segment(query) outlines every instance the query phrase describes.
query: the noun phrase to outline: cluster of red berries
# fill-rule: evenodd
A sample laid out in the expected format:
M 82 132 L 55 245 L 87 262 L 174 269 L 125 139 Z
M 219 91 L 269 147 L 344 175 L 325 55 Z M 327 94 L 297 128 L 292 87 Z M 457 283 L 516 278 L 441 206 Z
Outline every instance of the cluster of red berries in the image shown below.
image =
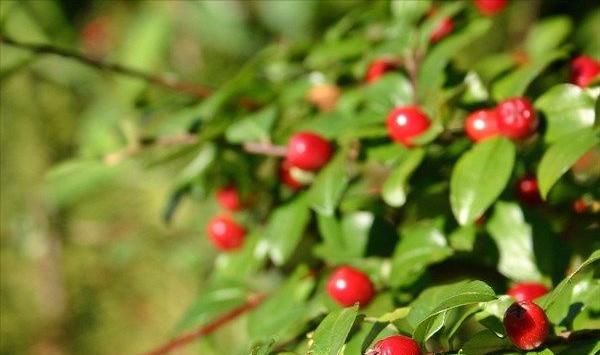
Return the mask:
M 216 248 L 223 251 L 230 251 L 240 248 L 243 244 L 246 234 L 246 230 L 244 226 L 235 221 L 229 213 L 223 213 L 211 219 L 207 226 L 207 233 L 211 241 Z M 240 197 L 238 189 L 232 185 L 228 185 L 217 190 L 215 197 L 219 205 L 228 212 L 233 212 L 241 210 L 244 206 Z
M 529 137 L 536 132 L 538 125 L 538 120 L 534 109 L 531 103 L 527 98 L 521 97 L 516 97 L 505 100 L 501 102 L 494 109 L 485 109 L 476 111 L 470 114 L 465 121 L 465 130 L 467 134 L 473 141 L 477 142 L 496 135 L 502 135 L 512 139 L 524 139 Z

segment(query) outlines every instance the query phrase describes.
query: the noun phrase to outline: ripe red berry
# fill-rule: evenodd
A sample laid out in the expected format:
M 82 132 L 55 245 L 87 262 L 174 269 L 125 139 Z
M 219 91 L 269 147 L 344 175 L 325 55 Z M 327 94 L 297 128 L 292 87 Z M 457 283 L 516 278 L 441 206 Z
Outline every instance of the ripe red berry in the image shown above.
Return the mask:
M 516 193 L 520 201 L 531 206 L 536 205 L 542 203 L 541 195 L 540 194 L 537 180 L 534 176 L 530 175 L 525 175 L 518 180 L 516 186 Z
M 575 84 L 581 87 L 586 87 L 596 79 L 600 74 L 600 62 L 589 56 L 582 55 L 575 58 L 571 61 L 571 75 L 570 79 L 571 83 Z
M 470 114 L 465 121 L 465 130 L 468 136 L 475 142 L 481 141 L 482 140 L 499 134 L 498 123 L 498 115 L 496 110 L 479 110 Z
M 220 206 L 224 208 L 232 211 L 236 211 L 242 208 L 242 203 L 237 189 L 234 185 L 230 185 L 221 188 L 217 190 L 216 195 L 216 199 Z
M 481 13 L 487 16 L 491 16 L 495 15 L 500 12 L 505 8 L 507 4 L 507 0 L 474 0 L 474 4 Z
M 328 162 L 332 154 L 332 149 L 328 141 L 319 135 L 308 132 L 303 132 L 293 135 L 288 144 L 287 159 L 291 165 L 306 170 L 317 170 L 319 169 Z
M 238 224 L 230 218 L 226 216 L 217 216 L 210 220 L 207 226 L 207 232 L 212 242 L 216 248 L 225 251 L 233 250 L 239 248 L 243 243 L 246 233 L 246 231 L 244 227 Z
M 534 134 L 537 128 L 538 124 L 536 113 L 531 103 L 527 98 L 519 97 L 505 100 L 499 103 L 497 107 L 498 119 L 498 127 L 501 133 L 506 136 L 513 139 L 521 139 L 526 138 Z
M 432 33 L 430 37 L 430 42 L 435 43 L 441 40 L 450 34 L 454 29 L 454 23 L 453 19 L 449 17 L 444 17 L 441 21 L 437 27 Z
M 405 336 L 399 335 L 394 335 L 381 339 L 373 346 L 374 347 L 365 354 L 370 355 L 420 355 L 422 354 L 419 346 L 417 342 L 411 338 Z
M 543 343 L 548 335 L 549 331 L 549 322 L 543 309 L 531 301 L 520 301 L 512 304 L 505 313 L 503 323 L 509 338 L 514 345 L 523 350 L 531 350 L 540 347 Z
M 419 107 L 413 106 L 402 106 L 394 109 L 388 114 L 387 121 L 387 130 L 390 137 L 395 141 L 407 146 L 412 146 L 412 138 L 421 134 L 427 130 L 430 125 L 430 121 L 427 115 L 421 111 Z
M 339 304 L 346 307 L 351 306 L 358 302 L 362 306 L 368 304 L 374 296 L 375 292 L 373 284 L 366 274 L 352 267 L 346 266 L 340 266 L 331 275 L 327 283 L 327 291 L 330 297 Z
M 577 214 L 582 214 L 587 212 L 588 208 L 588 206 L 586 202 L 583 198 L 580 198 L 573 201 L 572 206 L 573 211 Z
M 532 301 L 544 295 L 550 291 L 544 284 L 533 282 L 522 282 L 514 285 L 507 291 L 507 294 L 519 302 L 522 301 Z
M 290 170 L 292 167 L 288 160 L 284 159 L 281 163 L 279 169 L 279 173 L 280 181 L 292 189 L 297 190 L 301 189 L 304 185 L 300 182 L 294 179 L 294 178 L 291 174 Z
M 376 81 L 386 73 L 393 70 L 397 67 L 396 63 L 390 60 L 382 59 L 377 59 L 370 63 L 365 76 L 365 80 L 368 84 Z

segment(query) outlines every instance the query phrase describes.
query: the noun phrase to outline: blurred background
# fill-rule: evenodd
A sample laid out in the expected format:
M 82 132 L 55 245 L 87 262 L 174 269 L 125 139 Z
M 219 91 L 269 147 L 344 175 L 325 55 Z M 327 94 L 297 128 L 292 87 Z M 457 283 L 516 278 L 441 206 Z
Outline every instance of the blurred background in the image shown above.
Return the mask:
M 170 122 L 182 118 L 171 114 L 196 102 L 196 98 L 57 56 L 40 54 L 0 44 L 0 170 L 1 208 L 0 354 L 137 354 L 161 343 L 173 335 L 173 327 L 201 288 L 216 255 L 204 236 L 204 224 L 216 209 L 213 199 L 184 199 L 169 226 L 162 218 L 169 195 L 180 176 L 177 162 L 162 164 L 162 152 L 151 159 L 126 159 L 116 164 L 106 157 L 122 149 L 131 136 L 138 136 L 140 123 L 145 124 L 145 133 L 169 132 Z M 169 75 L 214 89 L 231 79 L 257 51 L 273 41 L 305 44 L 319 39 L 325 29 L 350 12 L 373 6 L 388 6 L 386 1 L 371 2 L 358 0 L 302 1 L 155 1 L 1 0 L 0 5 L 1 35 L 30 43 L 45 43 L 148 72 Z M 506 31 L 519 34 L 540 11 L 567 12 L 577 24 L 587 10 L 580 2 L 523 0 L 513 6 Z M 223 354 L 218 344 L 228 343 L 232 354 L 245 349 L 235 349 L 243 320 L 187 348 L 181 353 Z M 599 12 L 577 34 L 577 41 L 597 40 Z

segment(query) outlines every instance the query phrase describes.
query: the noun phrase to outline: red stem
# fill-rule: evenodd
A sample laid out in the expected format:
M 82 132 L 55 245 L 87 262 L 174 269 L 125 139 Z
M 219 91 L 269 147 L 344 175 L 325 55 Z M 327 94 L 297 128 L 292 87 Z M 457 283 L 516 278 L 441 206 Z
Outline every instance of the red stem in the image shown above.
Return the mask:
M 177 349 L 188 345 L 197 339 L 201 337 L 212 333 L 236 318 L 258 306 L 266 297 L 264 294 L 260 294 L 249 297 L 246 303 L 215 319 L 211 322 L 202 326 L 190 332 L 185 333 L 154 349 L 142 355 L 162 355 L 167 354 Z

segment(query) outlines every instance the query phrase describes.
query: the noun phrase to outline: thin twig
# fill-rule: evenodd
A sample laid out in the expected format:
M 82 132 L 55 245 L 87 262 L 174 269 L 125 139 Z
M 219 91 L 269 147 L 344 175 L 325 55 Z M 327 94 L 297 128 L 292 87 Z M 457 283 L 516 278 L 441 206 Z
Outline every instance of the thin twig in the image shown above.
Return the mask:
M 180 135 L 176 135 L 157 138 L 150 138 L 142 139 L 135 144 L 123 148 L 117 151 L 107 154 L 104 158 L 104 162 L 109 165 L 115 165 L 126 159 L 141 153 L 146 149 L 158 147 L 167 147 L 185 145 L 192 145 L 198 143 L 198 136 L 193 134 L 182 134 Z
M 181 81 L 173 77 L 157 75 L 148 73 L 116 63 L 108 62 L 103 60 L 92 58 L 78 52 L 62 48 L 47 44 L 39 44 L 27 43 L 16 40 L 3 34 L 0 37 L 0 43 L 6 44 L 40 54 L 51 54 L 75 60 L 79 62 L 99 69 L 113 72 L 132 77 L 138 78 L 162 87 L 199 98 L 205 98 L 211 94 L 212 90 L 203 86 L 191 82 Z
M 275 145 L 268 143 L 246 143 L 242 146 L 246 152 L 254 154 L 259 154 L 271 156 L 285 156 L 287 153 L 287 146 L 281 146 Z
M 181 347 L 185 346 L 201 337 L 212 333 L 231 321 L 235 320 L 236 318 L 258 306 L 267 296 L 261 294 L 250 296 L 246 303 L 217 318 L 211 322 L 196 329 L 196 330 L 183 334 L 156 348 L 144 354 L 145 355 L 162 355 L 167 354 Z

